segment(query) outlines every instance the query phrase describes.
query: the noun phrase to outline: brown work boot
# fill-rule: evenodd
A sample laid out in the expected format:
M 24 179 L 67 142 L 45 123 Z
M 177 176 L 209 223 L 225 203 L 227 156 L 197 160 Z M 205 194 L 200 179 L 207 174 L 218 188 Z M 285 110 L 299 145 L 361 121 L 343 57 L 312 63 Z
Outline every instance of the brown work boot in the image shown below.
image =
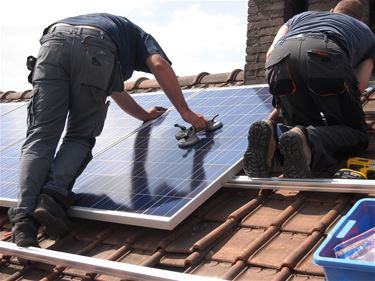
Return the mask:
M 307 142 L 307 139 L 303 131 L 299 127 L 294 127 L 294 128 L 282 134 L 279 141 L 279 148 L 284 160 L 283 173 L 284 177 L 289 178 L 310 178 L 311 176 L 310 166 L 311 162 L 311 150 Z
M 248 146 L 243 158 L 243 168 L 246 175 L 252 177 L 260 177 L 262 178 L 270 176 L 271 169 L 273 165 L 273 160 L 276 148 L 276 139 L 275 135 L 276 125 L 270 120 L 262 120 L 253 123 L 250 127 L 248 135 Z
M 45 226 L 48 234 L 53 238 L 57 238 L 62 235 L 70 231 L 70 222 L 66 214 L 64 208 L 60 204 L 55 201 L 53 197 L 47 194 L 43 193 L 39 196 L 38 204 L 33 214 L 35 220 L 43 226 Z

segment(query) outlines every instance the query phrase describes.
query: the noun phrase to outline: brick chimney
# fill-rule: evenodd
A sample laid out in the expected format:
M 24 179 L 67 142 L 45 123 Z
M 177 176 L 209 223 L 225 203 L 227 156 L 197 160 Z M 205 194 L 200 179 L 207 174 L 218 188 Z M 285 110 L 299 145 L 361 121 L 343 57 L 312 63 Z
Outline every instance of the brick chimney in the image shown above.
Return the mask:
M 247 40 L 245 72 L 244 76 L 245 84 L 251 84 L 266 83 L 264 73 L 265 54 L 272 42 L 275 35 L 280 27 L 290 18 L 294 15 L 309 10 L 329 10 L 337 4 L 338 0 L 249 0 L 248 5 L 248 21 Z M 375 31 L 375 0 L 361 0 L 364 5 L 366 11 L 365 22 Z

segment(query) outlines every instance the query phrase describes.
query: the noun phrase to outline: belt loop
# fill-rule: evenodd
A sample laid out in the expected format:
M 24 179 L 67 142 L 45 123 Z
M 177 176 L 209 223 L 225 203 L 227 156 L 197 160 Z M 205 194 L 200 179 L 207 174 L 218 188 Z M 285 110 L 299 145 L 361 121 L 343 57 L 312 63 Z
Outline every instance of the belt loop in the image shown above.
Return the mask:
M 48 33 L 52 33 L 56 30 L 57 26 L 58 25 L 53 25 L 55 26 L 52 26 L 48 32 Z

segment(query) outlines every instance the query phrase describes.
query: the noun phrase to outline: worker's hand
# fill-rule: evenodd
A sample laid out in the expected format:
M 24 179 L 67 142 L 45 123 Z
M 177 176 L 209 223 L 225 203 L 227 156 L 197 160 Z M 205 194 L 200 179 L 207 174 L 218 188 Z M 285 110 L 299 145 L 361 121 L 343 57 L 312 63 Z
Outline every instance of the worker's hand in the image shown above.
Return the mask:
M 182 113 L 182 118 L 187 122 L 191 124 L 193 127 L 199 131 L 205 129 L 208 124 L 208 120 L 202 115 L 198 113 L 192 111 L 188 111 L 183 114 Z
M 147 120 L 143 120 L 146 121 L 155 119 L 164 113 L 167 109 L 163 107 L 157 106 L 154 107 L 147 110 L 147 111 L 149 115 L 149 117 Z

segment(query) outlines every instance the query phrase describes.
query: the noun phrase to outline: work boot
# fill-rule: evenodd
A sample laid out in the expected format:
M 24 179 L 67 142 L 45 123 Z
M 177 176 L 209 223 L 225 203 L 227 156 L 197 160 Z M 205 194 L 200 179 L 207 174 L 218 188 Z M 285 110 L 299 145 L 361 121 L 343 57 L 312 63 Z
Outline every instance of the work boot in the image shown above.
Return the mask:
M 46 228 L 46 232 L 53 238 L 57 238 L 62 235 L 70 231 L 70 224 L 69 220 L 66 215 L 64 208 L 57 202 L 56 202 L 54 198 L 48 194 L 42 193 L 39 197 L 38 203 L 36 208 L 33 214 L 35 220 L 39 223 Z
M 252 177 L 260 177 L 262 178 L 270 176 L 271 169 L 273 165 L 273 160 L 276 148 L 276 136 L 275 138 L 276 125 L 270 120 L 263 120 L 255 122 L 251 125 L 249 130 L 248 137 L 248 146 L 243 158 L 243 168 L 246 175 Z
M 22 247 L 34 246 L 38 247 L 37 234 L 37 228 L 34 223 L 33 219 L 28 215 L 23 214 L 15 212 L 12 207 L 8 210 L 8 214 L 11 224 L 12 222 L 12 242 L 16 244 L 17 246 Z
M 284 159 L 283 174 L 285 178 L 310 178 L 311 176 L 310 166 L 311 160 L 311 150 L 307 142 L 307 138 L 301 128 L 295 127 L 294 128 L 282 134 L 279 141 L 279 148 L 282 155 Z

